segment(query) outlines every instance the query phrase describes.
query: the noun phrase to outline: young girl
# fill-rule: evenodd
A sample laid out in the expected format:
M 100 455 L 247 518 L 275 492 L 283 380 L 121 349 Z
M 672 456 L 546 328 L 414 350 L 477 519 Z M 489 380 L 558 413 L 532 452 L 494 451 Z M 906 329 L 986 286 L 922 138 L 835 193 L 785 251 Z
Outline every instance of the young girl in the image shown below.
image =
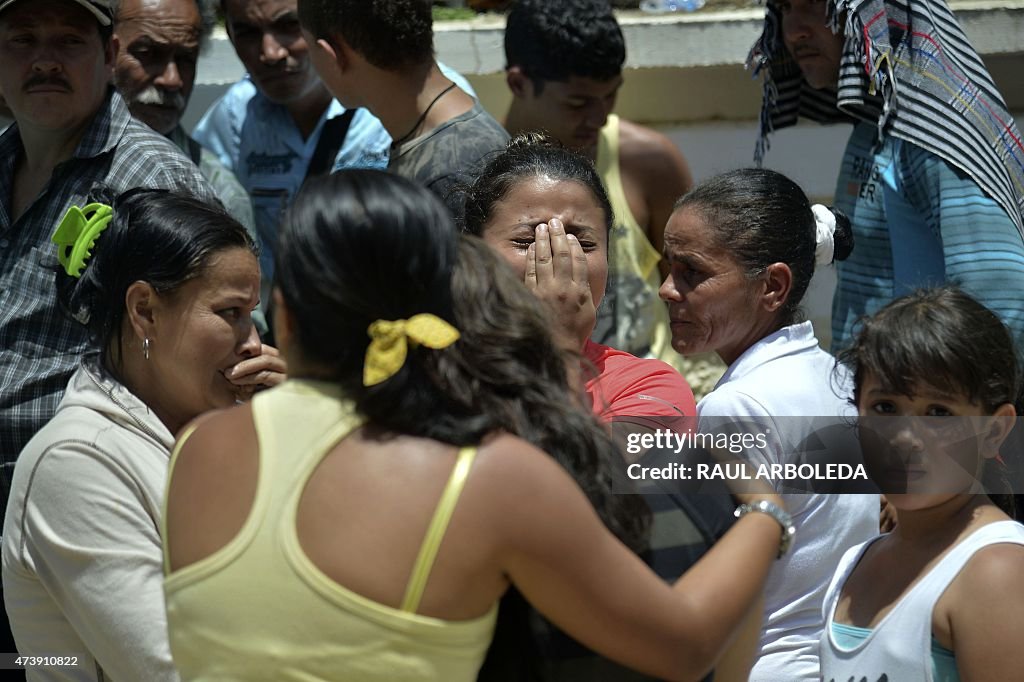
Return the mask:
M 845 553 L 823 604 L 827 625 L 821 645 L 822 679 L 826 682 L 893 682 L 1018 679 L 1024 666 L 1024 647 L 1019 646 L 1024 629 L 1024 527 L 1011 519 L 1012 496 L 990 494 L 999 484 L 1001 464 L 999 449 L 1013 425 L 1021 382 L 1020 368 L 1010 334 L 994 313 L 957 289 L 943 288 L 922 291 L 895 301 L 868 320 L 845 358 L 855 371 L 855 401 L 861 417 L 860 431 L 870 472 L 899 516 L 895 529 Z

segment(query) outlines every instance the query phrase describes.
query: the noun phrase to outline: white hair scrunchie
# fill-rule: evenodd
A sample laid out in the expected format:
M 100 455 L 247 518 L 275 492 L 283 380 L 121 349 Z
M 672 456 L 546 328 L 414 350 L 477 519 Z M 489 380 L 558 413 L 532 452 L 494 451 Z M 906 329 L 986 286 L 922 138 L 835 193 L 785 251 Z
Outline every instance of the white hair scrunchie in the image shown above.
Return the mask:
M 833 262 L 835 253 L 834 235 L 836 227 L 836 218 L 832 211 L 827 207 L 821 204 L 813 204 L 811 209 L 815 219 L 816 234 L 815 265 L 828 265 Z

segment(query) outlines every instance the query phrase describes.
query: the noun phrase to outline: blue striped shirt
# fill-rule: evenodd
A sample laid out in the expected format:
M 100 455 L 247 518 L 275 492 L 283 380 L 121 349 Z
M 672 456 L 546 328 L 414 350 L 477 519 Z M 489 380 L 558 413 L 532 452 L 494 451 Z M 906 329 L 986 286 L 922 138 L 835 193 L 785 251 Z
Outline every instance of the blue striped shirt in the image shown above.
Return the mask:
M 860 318 L 877 312 L 885 304 L 920 287 L 950 283 L 958 285 L 1000 316 L 1013 332 L 1019 348 L 1024 346 L 1024 242 L 1014 223 L 1004 209 L 963 172 L 937 156 L 913 144 L 890 135 L 876 151 L 877 127 L 863 122 L 855 126 L 843 158 L 834 203 L 850 217 L 855 237 L 852 255 L 838 266 L 838 285 L 833 306 L 833 351 L 841 350 L 852 343 Z

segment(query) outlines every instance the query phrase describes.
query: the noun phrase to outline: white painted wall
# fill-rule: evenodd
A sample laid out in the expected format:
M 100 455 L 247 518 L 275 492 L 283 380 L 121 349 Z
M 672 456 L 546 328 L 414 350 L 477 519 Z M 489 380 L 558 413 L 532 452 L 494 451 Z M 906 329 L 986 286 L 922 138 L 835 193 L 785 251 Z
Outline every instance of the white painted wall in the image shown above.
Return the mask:
M 774 133 L 771 138 L 771 146 L 765 158 L 765 166 L 786 174 L 801 186 L 813 200 L 828 204 L 834 194 L 841 159 L 851 126 L 845 124 L 828 126 L 806 123 Z M 698 182 L 719 172 L 751 165 L 758 128 L 756 121 L 719 123 L 711 122 L 662 129 L 679 147 L 687 158 Z M 830 341 L 831 302 L 836 282 L 834 267 L 819 269 L 809 288 L 804 305 L 805 311 L 814 324 L 820 340 L 826 347 Z M 1024 112 L 1015 112 L 1015 119 L 1019 129 L 1024 125 Z

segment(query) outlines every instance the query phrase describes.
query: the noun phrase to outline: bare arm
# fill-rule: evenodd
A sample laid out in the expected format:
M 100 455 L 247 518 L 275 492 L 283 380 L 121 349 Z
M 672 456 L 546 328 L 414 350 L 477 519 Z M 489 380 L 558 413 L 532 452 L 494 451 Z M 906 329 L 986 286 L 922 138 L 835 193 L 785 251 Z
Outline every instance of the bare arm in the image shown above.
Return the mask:
M 1024 602 L 1024 545 L 999 544 L 982 549 L 970 561 L 951 587 L 949 596 L 954 598 L 948 604 L 950 632 L 958 670 L 963 682 L 994 682 L 1018 678 L 1024 666 L 1024 649 L 1019 645 L 1024 633 L 1024 609 L 1019 608 Z
M 641 223 L 652 245 L 659 254 L 664 250 L 663 238 L 665 226 L 671 214 L 676 201 L 693 187 L 693 177 L 687 162 L 676 145 L 665 134 L 623 120 L 621 124 L 622 169 L 628 192 L 636 191 L 642 195 L 647 224 Z M 669 270 L 667 264 L 662 261 L 660 265 L 662 277 L 667 277 Z
M 652 675 L 675 680 L 698 679 L 714 666 L 757 597 L 778 550 L 780 527 L 765 514 L 749 514 L 741 519 L 706 556 L 670 588 L 605 529 L 577 485 L 555 462 L 532 448 L 528 456 L 521 451 L 497 464 L 490 462 L 480 493 L 487 495 L 504 551 L 497 563 L 532 604 L 560 628 L 603 655 Z
M 753 664 L 756 658 L 759 646 L 764 617 L 764 599 L 760 597 L 749 610 L 746 618 L 741 625 L 738 633 L 715 668 L 714 682 L 748 682 Z

